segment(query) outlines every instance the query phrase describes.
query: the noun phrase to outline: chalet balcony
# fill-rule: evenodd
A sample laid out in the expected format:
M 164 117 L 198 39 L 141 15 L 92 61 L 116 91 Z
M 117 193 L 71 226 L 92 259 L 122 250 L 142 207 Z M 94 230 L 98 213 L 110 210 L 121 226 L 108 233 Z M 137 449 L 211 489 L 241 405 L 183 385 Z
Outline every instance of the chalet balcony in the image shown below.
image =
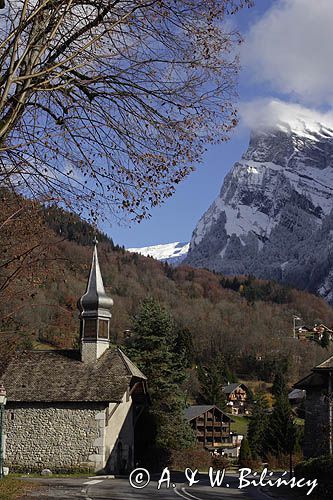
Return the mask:
M 229 429 L 214 428 L 216 429 L 214 429 L 206 430 L 206 436 L 212 436 L 213 434 L 217 436 L 230 436 Z M 195 431 L 197 436 L 204 436 L 205 434 L 204 429 L 200 429 L 198 427 Z

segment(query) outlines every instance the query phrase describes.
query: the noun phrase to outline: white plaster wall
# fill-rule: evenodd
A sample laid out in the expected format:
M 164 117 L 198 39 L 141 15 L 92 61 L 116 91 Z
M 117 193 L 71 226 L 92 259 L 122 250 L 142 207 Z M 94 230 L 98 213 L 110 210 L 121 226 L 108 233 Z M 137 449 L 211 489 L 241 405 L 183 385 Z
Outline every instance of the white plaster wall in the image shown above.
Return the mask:
M 119 440 L 122 444 L 122 455 L 126 463 L 127 468 L 133 467 L 134 445 L 133 407 L 132 399 L 126 392 L 123 396 L 122 400 L 120 404 L 111 403 L 109 406 L 109 415 L 112 414 L 107 423 L 105 430 L 105 462 L 107 465 L 107 470 L 111 472 L 119 472 L 117 469 L 117 447 Z M 129 448 L 132 447 L 132 463 L 129 463 Z

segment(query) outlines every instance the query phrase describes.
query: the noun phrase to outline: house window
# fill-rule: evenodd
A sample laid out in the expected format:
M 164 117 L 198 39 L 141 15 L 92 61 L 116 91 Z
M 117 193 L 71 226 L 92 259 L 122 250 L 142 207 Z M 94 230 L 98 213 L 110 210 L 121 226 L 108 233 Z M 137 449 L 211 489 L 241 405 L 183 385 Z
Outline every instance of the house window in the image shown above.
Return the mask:
M 13 420 L 15 419 L 15 415 L 13 411 L 10 413 L 10 420 L 14 421 Z

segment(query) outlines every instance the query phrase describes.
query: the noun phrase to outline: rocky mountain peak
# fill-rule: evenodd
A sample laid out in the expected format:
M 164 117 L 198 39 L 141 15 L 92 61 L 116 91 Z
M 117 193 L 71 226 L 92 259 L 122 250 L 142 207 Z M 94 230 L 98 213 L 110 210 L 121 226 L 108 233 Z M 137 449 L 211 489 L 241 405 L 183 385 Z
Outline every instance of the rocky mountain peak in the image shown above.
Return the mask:
M 273 127 L 259 127 L 251 133 L 249 147 L 225 178 L 219 195 L 199 221 L 193 233 L 186 263 L 199 267 L 203 267 L 227 274 L 253 274 L 259 277 L 278 280 L 325 294 L 328 288 L 327 280 L 331 273 L 330 252 L 332 245 L 332 232 L 329 228 L 332 220 L 333 196 L 333 127 L 315 121 L 306 121 L 301 117 L 294 117 L 290 122 L 280 121 Z M 319 247 L 321 262 L 317 257 Z

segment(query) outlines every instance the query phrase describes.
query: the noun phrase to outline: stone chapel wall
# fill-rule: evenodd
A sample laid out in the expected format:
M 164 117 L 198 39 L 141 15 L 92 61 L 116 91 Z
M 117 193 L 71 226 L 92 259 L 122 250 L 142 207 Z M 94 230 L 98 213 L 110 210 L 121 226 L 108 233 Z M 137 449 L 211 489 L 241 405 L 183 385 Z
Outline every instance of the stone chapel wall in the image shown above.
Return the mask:
M 80 467 L 85 468 L 89 467 L 96 470 L 103 464 L 98 463 L 99 457 L 104 454 L 104 445 L 105 409 L 98 404 L 87 406 L 78 403 L 53 405 L 40 403 L 16 405 L 12 403 L 6 407 L 5 416 L 5 464 L 12 469 L 31 471 L 48 468 L 53 471 L 60 470 L 69 470 Z

